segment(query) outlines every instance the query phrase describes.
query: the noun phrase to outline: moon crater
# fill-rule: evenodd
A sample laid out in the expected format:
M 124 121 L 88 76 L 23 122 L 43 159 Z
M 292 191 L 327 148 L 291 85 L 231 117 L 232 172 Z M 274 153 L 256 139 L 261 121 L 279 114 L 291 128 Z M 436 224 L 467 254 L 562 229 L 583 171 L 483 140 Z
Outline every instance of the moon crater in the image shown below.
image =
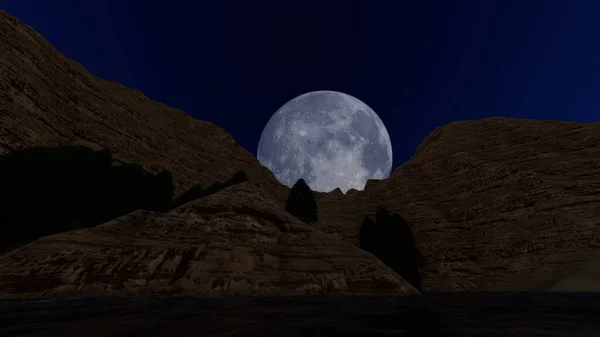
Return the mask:
M 299 178 L 303 178 L 314 191 L 328 192 L 338 187 L 345 193 L 350 189 L 363 190 L 367 179 L 383 179 L 388 177 L 391 172 L 392 162 L 392 150 L 389 135 L 382 121 L 373 110 L 361 101 L 349 95 L 333 91 L 315 91 L 298 96 L 285 104 L 272 116 L 263 130 L 259 143 L 257 156 L 261 164 L 269 168 L 281 183 L 291 187 Z

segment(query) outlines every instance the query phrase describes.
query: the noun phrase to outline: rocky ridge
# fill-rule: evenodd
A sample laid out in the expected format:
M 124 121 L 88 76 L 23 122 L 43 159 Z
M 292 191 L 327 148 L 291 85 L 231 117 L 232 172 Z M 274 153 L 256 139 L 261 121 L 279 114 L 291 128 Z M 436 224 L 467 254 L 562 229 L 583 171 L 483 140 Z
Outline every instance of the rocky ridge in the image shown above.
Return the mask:
M 412 158 L 385 180 L 368 182 L 364 191 L 350 191 L 344 195 L 337 191 L 317 196 L 321 219 L 314 226 L 329 234 L 328 244 L 338 248 L 342 239 L 351 246 L 356 243 L 358 227 L 364 216 L 373 214 L 377 206 L 382 205 L 406 218 L 412 224 L 416 239 L 429 266 L 423 270 L 423 290 L 547 290 L 584 265 L 599 248 L 600 194 L 600 168 L 599 164 L 600 123 L 587 124 L 502 118 L 491 118 L 482 120 L 455 122 L 435 130 L 425 139 Z M 78 64 L 64 57 L 35 31 L 4 12 L 0 13 L 0 151 L 42 145 L 76 144 L 110 148 L 121 161 L 142 163 L 149 171 L 168 170 L 173 172 L 178 191 L 198 183 L 204 186 L 231 177 L 238 169 L 248 172 L 253 190 L 277 207 L 283 206 L 288 189 L 277 182 L 273 175 L 224 131 L 211 123 L 195 120 L 183 112 L 152 101 L 139 92 L 109 81 L 97 79 Z M 1 275 L 27 275 L 17 258 L 28 261 L 27 254 L 56 251 L 62 242 L 84 237 L 102 242 L 106 228 L 121 228 L 112 222 L 95 229 L 61 234 L 41 239 L 0 259 L 0 265 L 13 266 L 15 270 L 2 269 Z M 142 223 L 162 222 L 195 221 L 178 215 L 161 215 L 139 212 L 114 221 L 132 224 L 131 217 L 144 219 Z M 71 267 L 75 260 L 68 263 L 44 266 L 39 272 L 45 275 L 58 274 Z M 166 231 L 164 239 L 154 236 L 158 257 L 162 248 L 178 244 L 165 242 L 173 239 Z M 123 255 L 132 241 L 105 242 Z M 219 223 L 219 218 L 197 211 L 193 216 Z M 355 262 L 368 257 L 353 257 L 356 251 L 339 248 Z M 74 275 L 75 283 L 64 283 L 69 290 L 83 280 Z M 79 242 L 77 252 L 94 249 Z M 142 227 L 165 231 L 165 226 Z M 101 281 L 103 289 L 114 281 Z M 376 273 L 388 273 L 385 267 Z M 224 219 L 236 216 L 228 213 Z
M 253 181 L 263 184 L 277 198 L 284 198 L 288 189 L 279 183 L 268 169 L 264 168 L 252 154 L 238 145 L 232 137 L 222 129 L 209 122 L 194 119 L 182 111 L 151 100 L 142 93 L 114 82 L 97 78 L 76 62 L 65 57 L 36 31 L 5 12 L 0 11 L 0 152 L 35 146 L 49 146 L 78 144 L 97 149 L 110 147 L 118 161 L 141 163 L 150 173 L 165 170 L 173 172 L 176 188 L 179 193 L 195 184 L 207 185 L 230 178 L 235 172 L 243 169 Z
M 382 294 L 402 295 L 419 293 L 415 289 L 372 255 L 303 223 L 274 204 L 266 193 L 249 183 L 242 183 L 184 205 L 165 213 L 137 211 L 99 226 L 45 237 L 2 256 L 0 260 L 0 297 L 22 297 L 51 296 L 76 293 L 81 294 L 157 294 L 223 292 L 227 293 L 298 294 L 325 293 Z
M 349 243 L 355 243 L 361 217 L 372 214 L 376 206 L 381 205 L 401 214 L 412 224 L 416 240 L 429 265 L 423 272 L 423 290 L 545 290 L 586 263 L 600 247 L 600 123 L 581 124 L 565 122 L 499 118 L 489 118 L 483 120 L 455 122 L 435 130 L 425 139 L 411 159 L 393 172 L 390 178 L 367 186 L 364 191 L 349 197 L 332 195 L 318 200 L 322 214 L 320 228 L 339 235 Z

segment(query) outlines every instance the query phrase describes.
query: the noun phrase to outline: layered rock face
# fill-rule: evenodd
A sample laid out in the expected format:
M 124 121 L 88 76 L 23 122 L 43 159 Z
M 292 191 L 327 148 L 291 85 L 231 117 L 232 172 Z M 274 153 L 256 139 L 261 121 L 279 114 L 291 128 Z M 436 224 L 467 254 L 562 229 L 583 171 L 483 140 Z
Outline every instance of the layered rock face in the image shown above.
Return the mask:
M 563 292 L 567 291 L 570 292 L 576 291 L 587 292 L 600 292 L 600 254 L 596 254 L 595 256 L 591 256 L 585 263 L 580 265 L 578 269 L 573 269 L 573 271 L 568 274 L 568 276 L 556 283 L 551 289 L 552 291 Z
M 364 216 L 373 215 L 377 206 L 384 206 L 410 221 L 418 246 L 429 264 L 423 271 L 423 290 L 536 290 L 565 289 L 565 283 L 591 262 L 600 247 L 600 125 L 498 118 L 450 123 L 430 134 L 416 151 L 415 155 L 384 181 L 369 181 L 364 191 L 318 193 L 319 219 L 314 229 L 299 224 L 282 211 L 288 189 L 277 182 L 273 175 L 223 130 L 210 123 L 196 120 L 183 112 L 152 101 L 139 92 L 93 76 L 78 64 L 65 58 L 35 31 L 0 11 L 0 152 L 18 148 L 72 144 L 111 149 L 119 161 L 140 163 L 151 172 L 167 169 L 173 173 L 178 193 L 197 182 L 204 186 L 230 178 L 237 170 L 246 170 L 252 184 L 227 190 L 201 202 L 194 202 L 166 214 L 137 212 L 96 228 L 46 237 L 0 258 L 0 280 L 13 294 L 100 291 L 131 292 L 153 290 L 163 292 L 253 289 L 299 292 L 318 290 L 404 293 L 408 287 L 370 255 L 351 247 L 356 244 L 359 226 Z M 245 200 L 247 208 L 218 199 L 227 197 Z M 287 249 L 294 257 L 280 254 Z
M 284 198 L 288 189 L 279 183 L 268 169 L 262 167 L 254 156 L 238 145 L 228 133 L 211 123 L 194 119 L 184 112 L 150 100 L 140 92 L 123 86 L 117 83 L 96 78 L 76 62 L 66 58 L 38 33 L 5 12 L 0 12 L 0 152 L 34 146 L 50 146 L 72 144 L 85 145 L 97 149 L 109 147 L 119 161 L 140 163 L 150 172 L 165 170 L 172 171 L 178 193 L 199 182 L 203 187 L 228 178 L 243 168 L 252 180 L 260 183 L 277 198 Z
M 485 120 L 455 122 L 436 130 L 426 138 L 411 159 L 395 171 L 389 179 L 370 182 L 364 191 L 348 196 L 325 196 L 320 198 L 321 228 L 327 232 L 335 232 L 350 243 L 355 242 L 361 217 L 373 214 L 376 206 L 384 205 L 391 211 L 400 213 L 412 224 L 416 240 L 429 265 L 423 272 L 423 290 L 548 290 L 557 282 L 582 267 L 600 247 L 600 123 L 582 124 L 562 122 L 500 118 L 490 118 Z
M 253 184 L 246 208 L 237 208 L 230 204 L 214 204 L 223 211 L 208 208 L 184 214 L 185 207 L 167 215 L 137 212 L 97 228 L 46 237 L 2 257 L 0 272 L 1 289 L 10 289 L 5 295 L 44 294 L 67 292 L 195 292 L 220 291 L 283 292 L 359 292 L 414 293 L 413 289 L 374 257 L 322 232 L 289 221 L 289 215 L 280 212 L 289 189 L 282 185 L 225 131 L 211 123 L 197 120 L 180 111 L 150 100 L 141 93 L 116 83 L 96 78 L 75 62 L 64 57 L 34 30 L 0 10 L 0 152 L 28 147 L 78 144 L 96 148 L 110 148 L 118 161 L 140 163 L 150 172 L 165 170 L 172 172 L 178 193 L 196 183 L 205 186 L 230 178 L 237 171 L 244 170 Z M 246 202 L 235 197 L 227 202 Z M 274 205 L 273 209 L 265 210 L 265 204 Z
M 419 293 L 372 255 L 301 222 L 270 201 L 267 194 L 249 183 L 243 183 L 225 189 L 213 195 L 193 201 L 164 214 L 138 211 L 97 227 L 74 231 L 45 237 L 0 257 L 0 297 L 27 297 L 44 295 L 113 293 L 119 294 L 168 293 L 203 293 L 214 292 L 284 294 L 338 293 L 406 295 Z

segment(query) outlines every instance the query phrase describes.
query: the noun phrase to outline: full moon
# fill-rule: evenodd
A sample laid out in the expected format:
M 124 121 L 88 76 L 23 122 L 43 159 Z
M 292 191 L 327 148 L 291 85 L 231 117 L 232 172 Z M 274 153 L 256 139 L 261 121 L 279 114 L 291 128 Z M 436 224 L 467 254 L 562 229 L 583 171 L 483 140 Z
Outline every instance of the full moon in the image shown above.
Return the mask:
M 270 119 L 263 130 L 258 147 L 257 156 L 260 163 L 270 169 L 281 183 L 290 187 L 299 179 L 303 178 L 313 191 L 328 192 L 339 187 L 344 194 L 350 189 L 363 190 L 367 179 L 383 179 L 390 176 L 392 165 L 392 149 L 389 135 L 382 121 L 370 107 L 355 97 L 336 91 L 314 91 L 299 96 L 284 104 Z

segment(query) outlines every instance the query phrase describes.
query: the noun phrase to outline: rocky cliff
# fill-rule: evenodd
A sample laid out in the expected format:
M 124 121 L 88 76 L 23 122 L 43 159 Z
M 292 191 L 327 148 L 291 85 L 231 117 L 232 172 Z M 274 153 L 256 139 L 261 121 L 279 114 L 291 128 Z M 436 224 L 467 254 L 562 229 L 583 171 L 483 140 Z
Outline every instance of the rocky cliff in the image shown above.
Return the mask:
M 46 237 L 0 258 L 0 289 L 4 290 L 2 296 L 21 296 L 70 292 L 198 292 L 215 291 L 286 292 L 417 293 L 414 289 L 374 257 L 332 236 L 301 224 L 282 209 L 289 189 L 283 185 L 247 151 L 241 147 L 222 129 L 210 123 L 194 119 L 183 112 L 152 101 L 139 92 L 93 76 L 77 63 L 64 57 L 34 30 L 0 10 L 0 152 L 29 147 L 79 144 L 94 148 L 110 148 L 118 161 L 140 163 L 150 172 L 165 170 L 172 171 L 178 193 L 196 183 L 204 187 L 229 178 L 237 171 L 244 170 L 253 184 L 242 191 L 220 194 L 222 203 L 211 204 L 209 199 L 194 211 L 186 206 L 168 214 L 134 213 L 100 227 Z
M 280 184 L 268 169 L 262 167 L 254 156 L 238 145 L 232 137 L 222 129 L 209 122 L 194 119 L 184 112 L 150 100 L 140 92 L 113 82 L 96 78 L 75 61 L 66 58 L 36 31 L 4 12 L 0 11 L 0 151 L 35 146 L 51 146 L 69 144 L 79 144 L 94 148 L 110 148 L 119 161 L 141 163 L 148 171 L 155 172 L 165 169 L 172 172 L 178 192 L 198 183 L 204 186 L 227 179 L 243 168 L 252 180 L 263 185 L 277 198 L 284 198 L 288 189 Z
M 39 145 L 82 144 L 98 148 L 109 147 L 120 161 L 142 163 L 148 171 L 171 170 L 179 191 L 197 183 L 205 185 L 226 179 L 239 170 L 246 170 L 252 183 L 225 191 L 206 202 L 213 206 L 191 203 L 167 214 L 135 213 L 97 228 L 46 237 L 0 258 L 0 280 L 15 293 L 94 290 L 155 289 L 162 291 L 193 291 L 210 288 L 234 290 L 259 284 L 272 284 L 264 289 L 345 289 L 405 292 L 407 287 L 369 254 L 353 249 L 361 220 L 381 205 L 404 216 L 412 225 L 416 240 L 429 265 L 423 271 L 423 290 L 547 290 L 583 266 L 600 246 L 600 164 L 600 125 L 498 118 L 450 123 L 428 136 L 409 161 L 397 169 L 388 180 L 369 181 L 364 191 L 334 192 L 317 196 L 321 218 L 314 229 L 304 227 L 280 211 L 287 191 L 249 152 L 238 146 L 226 132 L 210 123 L 196 120 L 180 111 L 152 101 L 137 91 L 94 77 L 74 61 L 66 59 L 36 32 L 5 13 L 0 13 L 0 149 L 5 150 Z M 244 194 L 249 206 L 243 210 L 221 200 L 227 193 Z M 297 258 L 305 254 L 315 269 L 296 273 L 295 268 L 308 266 Z M 272 253 L 286 247 L 297 256 L 290 258 Z M 255 204 L 254 199 L 274 206 L 270 211 Z M 199 235 L 212 235 L 211 244 Z M 246 231 L 240 240 L 234 231 Z M 374 269 L 363 269 L 364 264 L 371 264 Z M 228 261 L 220 269 L 218 261 Z M 346 263 L 357 266 L 354 272 Z M 292 280 L 285 287 L 282 280 Z
M 190 202 L 167 213 L 135 212 L 99 226 L 45 237 L 2 256 L 0 260 L 0 297 L 24 297 L 75 293 L 84 294 L 112 293 L 120 294 L 167 293 L 201 293 L 212 292 L 284 294 L 336 293 L 371 294 L 417 294 L 418 292 L 372 255 L 300 221 L 272 202 L 267 194 L 249 183 L 243 183 L 225 189 L 213 195 Z
M 423 273 L 423 290 L 547 290 L 559 280 L 586 264 L 600 246 L 600 123 L 582 124 L 554 121 L 490 118 L 482 120 L 455 122 L 434 131 L 423 142 L 409 161 L 395 171 L 389 179 L 370 182 L 364 191 L 350 196 L 326 196 L 320 199 L 321 227 L 324 231 L 338 233 L 348 242 L 355 242 L 360 218 L 373 212 L 376 205 L 384 205 L 391 211 L 400 213 L 412 224 L 416 239 L 429 265 Z

